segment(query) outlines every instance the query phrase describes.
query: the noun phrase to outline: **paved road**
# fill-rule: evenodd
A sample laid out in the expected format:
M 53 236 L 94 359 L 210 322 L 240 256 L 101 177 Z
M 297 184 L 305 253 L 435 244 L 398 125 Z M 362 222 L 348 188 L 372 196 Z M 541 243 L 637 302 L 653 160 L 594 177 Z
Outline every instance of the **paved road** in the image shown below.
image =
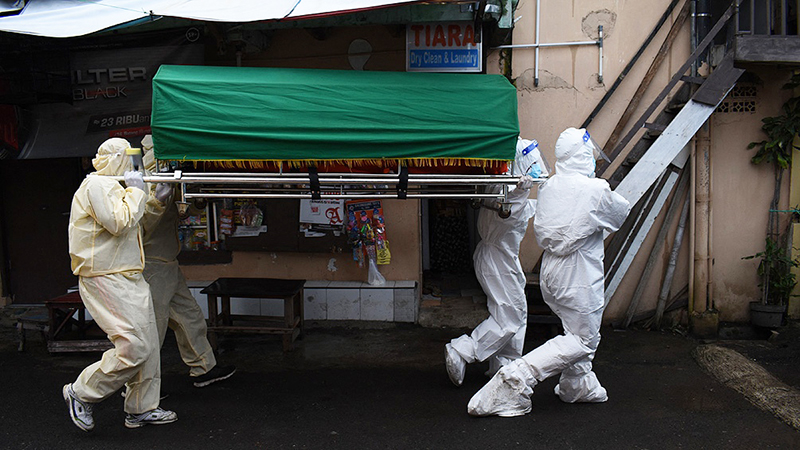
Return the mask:
M 70 421 L 60 391 L 62 385 L 73 380 L 82 368 L 95 360 L 97 355 L 48 355 L 41 341 L 30 341 L 26 352 L 18 354 L 11 329 L 0 329 L 0 378 L 4 381 L 0 415 L 0 449 L 227 449 L 250 448 L 285 449 L 492 449 L 515 448 L 568 449 L 800 449 L 800 433 L 752 404 L 702 371 L 690 355 L 699 342 L 670 333 L 605 330 L 595 366 L 599 377 L 609 391 L 610 401 L 595 405 L 562 404 L 552 392 L 555 380 L 548 380 L 535 388 L 533 413 L 517 418 L 472 418 L 466 414 L 466 402 L 485 383 L 484 365 L 470 365 L 463 388 L 453 387 L 446 376 L 443 361 L 443 344 L 463 330 L 392 326 L 383 329 L 311 328 L 293 353 L 283 355 L 278 339 L 247 336 L 226 339 L 220 361 L 237 364 L 238 372 L 227 382 L 201 389 L 192 387 L 178 358 L 173 338 L 169 336 L 162 356 L 164 391 L 171 394 L 161 405 L 178 413 L 178 423 L 132 430 L 123 427 L 122 399 L 116 395 L 95 407 L 96 430 L 91 433 L 80 432 Z M 531 330 L 525 348 L 533 348 L 547 337 L 542 330 Z

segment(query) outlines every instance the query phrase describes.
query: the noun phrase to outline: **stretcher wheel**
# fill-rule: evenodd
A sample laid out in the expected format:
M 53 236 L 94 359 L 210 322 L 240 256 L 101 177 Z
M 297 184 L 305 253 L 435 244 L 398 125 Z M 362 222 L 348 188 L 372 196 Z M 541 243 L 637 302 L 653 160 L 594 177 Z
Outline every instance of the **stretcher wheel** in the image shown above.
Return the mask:
M 188 209 L 189 209 L 189 202 L 177 201 L 175 203 L 177 207 L 178 211 L 178 216 L 180 220 L 186 219 L 189 215 Z
M 500 205 L 498 212 L 499 217 L 505 219 L 511 216 L 511 204 L 509 203 L 501 202 Z
M 477 210 L 481 208 L 482 200 L 480 199 L 471 199 L 470 204 L 470 205 L 473 209 Z

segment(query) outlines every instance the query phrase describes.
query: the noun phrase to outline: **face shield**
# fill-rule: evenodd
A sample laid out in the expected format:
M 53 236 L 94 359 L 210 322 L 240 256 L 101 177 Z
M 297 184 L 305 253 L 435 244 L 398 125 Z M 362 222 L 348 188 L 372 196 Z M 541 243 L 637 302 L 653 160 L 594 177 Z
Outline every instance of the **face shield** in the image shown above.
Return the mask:
M 592 148 L 593 156 L 595 161 L 602 159 L 608 163 L 612 162 L 611 161 L 608 156 L 604 153 L 602 149 L 591 136 L 588 131 L 584 131 L 583 140 L 584 144 Z
M 552 171 L 548 163 L 538 149 L 539 145 L 536 140 L 528 140 L 519 138 L 517 145 L 517 152 L 513 168 L 512 175 L 518 176 L 525 175 L 529 175 L 534 178 L 547 177 Z
M 144 171 L 144 165 L 142 155 L 142 150 L 138 148 L 126 148 L 126 154 L 130 159 L 134 171 Z

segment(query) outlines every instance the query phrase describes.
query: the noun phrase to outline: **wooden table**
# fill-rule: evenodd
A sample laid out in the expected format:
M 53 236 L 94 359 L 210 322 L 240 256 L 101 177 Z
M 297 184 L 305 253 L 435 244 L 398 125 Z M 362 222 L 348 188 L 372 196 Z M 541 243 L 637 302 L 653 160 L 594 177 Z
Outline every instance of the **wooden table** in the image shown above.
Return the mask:
M 19 343 L 18 348 L 20 352 L 24 351 L 26 342 L 26 330 L 32 330 L 39 331 L 42 335 L 44 342 L 47 342 L 49 318 L 46 311 L 39 308 L 36 308 L 17 317 L 17 330 Z
M 283 335 L 283 351 L 292 350 L 294 340 L 301 335 L 303 327 L 303 287 L 306 280 L 294 280 L 259 278 L 219 278 L 200 292 L 207 295 L 209 319 L 209 340 L 215 349 L 217 345 L 217 333 L 250 333 Z M 231 315 L 231 297 L 247 299 L 284 299 L 284 316 Z M 221 311 L 218 311 L 218 298 L 221 299 Z
M 89 338 L 87 331 L 96 326 L 93 321 L 87 321 L 85 315 L 85 308 L 79 292 L 73 292 L 46 301 L 49 322 L 47 340 L 48 352 L 57 352 L 104 351 L 113 347 L 112 343 L 105 337 L 105 333 L 101 333 L 102 338 Z M 67 339 L 67 334 L 73 327 L 77 330 L 76 339 Z M 72 317 L 77 313 L 77 318 Z

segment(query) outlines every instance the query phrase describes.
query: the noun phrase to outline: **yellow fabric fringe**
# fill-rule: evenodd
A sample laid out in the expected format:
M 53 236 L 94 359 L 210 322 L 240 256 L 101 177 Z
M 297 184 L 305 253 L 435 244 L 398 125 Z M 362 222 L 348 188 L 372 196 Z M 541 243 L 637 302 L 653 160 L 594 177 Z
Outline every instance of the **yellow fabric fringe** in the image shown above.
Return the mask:
M 354 159 L 332 160 L 317 160 L 313 159 L 299 160 L 182 160 L 186 162 L 192 162 L 196 167 L 204 163 L 213 163 L 221 167 L 231 169 L 261 169 L 266 168 L 270 165 L 285 164 L 290 168 L 295 169 L 307 166 L 316 166 L 322 168 L 335 165 L 342 165 L 352 168 L 371 166 L 390 168 L 397 167 L 398 163 L 404 166 L 413 167 L 427 167 L 458 166 L 479 167 L 485 169 L 499 167 L 510 161 L 501 160 L 468 158 L 405 158 L 401 159 Z

